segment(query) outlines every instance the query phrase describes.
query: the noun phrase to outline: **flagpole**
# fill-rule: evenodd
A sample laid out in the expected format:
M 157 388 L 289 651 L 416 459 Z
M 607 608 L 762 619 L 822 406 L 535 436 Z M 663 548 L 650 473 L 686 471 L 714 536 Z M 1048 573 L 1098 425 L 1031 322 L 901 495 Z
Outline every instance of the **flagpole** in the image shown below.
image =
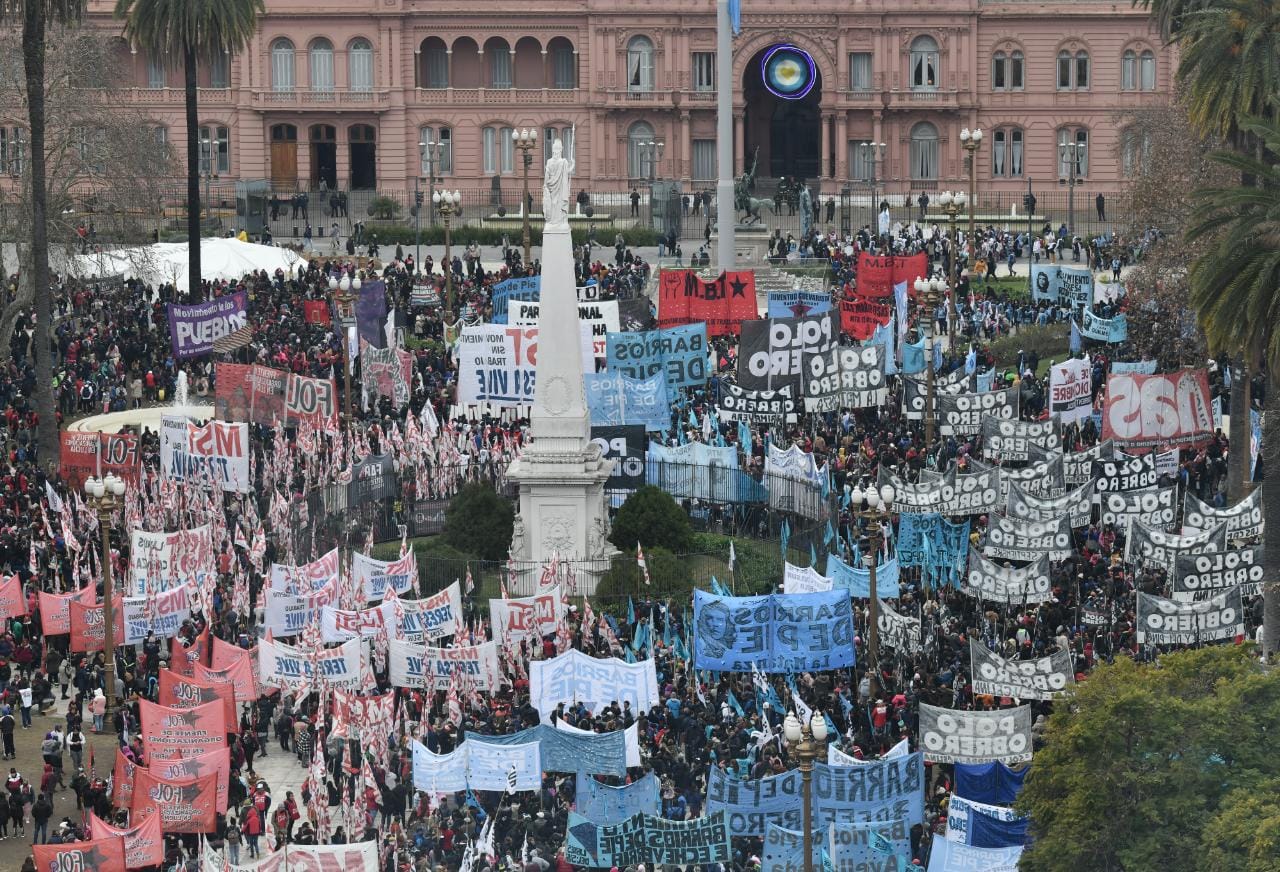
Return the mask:
M 726 271 L 736 267 L 735 243 L 736 211 L 734 200 L 733 163 L 735 147 L 733 129 L 732 83 L 733 75 L 732 40 L 729 7 L 729 0 L 716 0 L 717 24 L 716 59 L 717 115 L 716 127 L 718 176 L 717 183 L 717 258 L 719 270 Z

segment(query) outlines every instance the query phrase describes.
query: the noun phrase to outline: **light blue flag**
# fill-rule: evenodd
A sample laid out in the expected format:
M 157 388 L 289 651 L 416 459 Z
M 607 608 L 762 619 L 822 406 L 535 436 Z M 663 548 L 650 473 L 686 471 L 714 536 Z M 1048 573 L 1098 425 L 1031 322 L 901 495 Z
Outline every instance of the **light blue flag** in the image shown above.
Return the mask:
M 942 347 L 940 342 L 935 341 L 933 345 L 933 367 L 935 371 L 941 370 L 943 363 Z
M 1069 349 L 1071 353 L 1075 354 L 1080 352 L 1082 348 L 1082 338 L 1076 321 L 1073 317 L 1071 321 L 1069 345 Z
M 690 427 L 696 430 L 700 428 L 700 424 L 691 405 L 688 411 L 688 422 Z
M 829 545 L 834 538 L 835 540 L 835 534 L 830 519 L 827 520 L 824 536 L 824 545 Z
M 728 703 L 738 717 L 744 717 L 744 711 L 741 705 L 731 689 L 728 692 Z
M 922 339 L 916 343 L 903 343 L 902 348 L 903 363 L 901 369 L 904 374 L 914 374 L 924 371 L 926 363 L 925 363 L 924 340 Z
M 741 7 L 740 0 L 728 0 L 728 12 L 733 33 L 736 37 L 741 31 Z
M 812 541 L 810 543 L 811 561 L 810 566 L 816 568 L 817 563 L 816 554 L 816 550 L 814 545 Z
M 789 522 L 784 518 L 780 532 L 781 552 L 785 559 L 790 533 Z
M 629 627 L 635 625 L 636 621 L 636 617 L 634 603 L 632 597 L 628 595 L 627 622 Z
M 625 662 L 629 664 L 633 664 L 636 662 L 632 651 L 630 647 L 624 647 L 624 652 Z
M 977 355 L 975 350 L 971 345 L 966 357 L 964 370 L 966 374 L 971 374 L 976 370 L 977 362 Z
M 672 646 L 675 656 L 681 660 L 688 661 L 689 659 L 688 651 L 682 639 L 678 636 L 676 636 Z
M 749 425 L 744 421 L 739 420 L 738 425 L 738 441 L 744 453 L 750 454 L 752 443 L 751 431 Z
M 879 325 L 875 328 L 869 344 L 873 345 L 880 344 L 884 345 L 885 375 L 895 375 L 898 371 L 896 364 L 894 349 L 894 331 L 891 320 L 890 324 Z

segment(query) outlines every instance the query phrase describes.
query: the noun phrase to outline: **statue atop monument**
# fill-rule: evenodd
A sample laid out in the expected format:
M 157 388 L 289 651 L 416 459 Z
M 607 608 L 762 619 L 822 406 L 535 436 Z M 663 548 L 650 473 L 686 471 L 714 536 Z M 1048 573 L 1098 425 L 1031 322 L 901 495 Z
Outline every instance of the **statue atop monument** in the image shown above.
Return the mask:
M 557 138 L 552 145 L 552 156 L 546 160 L 543 189 L 543 216 L 546 227 L 568 226 L 570 182 L 575 166 L 573 159 L 563 157 L 563 138 Z

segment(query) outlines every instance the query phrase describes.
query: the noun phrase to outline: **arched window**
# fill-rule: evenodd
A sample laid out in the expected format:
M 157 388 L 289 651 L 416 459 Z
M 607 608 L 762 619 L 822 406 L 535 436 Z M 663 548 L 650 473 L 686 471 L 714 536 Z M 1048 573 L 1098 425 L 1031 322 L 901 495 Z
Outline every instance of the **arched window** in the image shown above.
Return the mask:
M 1010 55 L 1009 78 L 1009 88 L 1015 90 L 1022 90 L 1024 87 L 1024 56 L 1022 51 L 1018 50 L 1014 50 Z
M 511 127 L 499 127 L 487 126 L 482 129 L 483 163 L 483 171 L 486 175 L 507 174 L 514 172 L 514 144 Z
M 332 43 L 328 39 L 322 38 L 314 39 L 308 49 L 310 80 L 310 87 L 312 91 L 325 93 L 334 91 L 334 63 Z
M 1064 48 L 1057 55 L 1057 90 L 1088 90 L 1090 82 L 1090 60 L 1088 52 L 1084 50 L 1078 50 L 1073 54 Z
M 628 131 L 628 176 L 633 179 L 648 179 L 650 172 L 651 157 L 649 151 L 641 147 L 641 143 L 652 142 L 655 137 L 654 129 L 648 122 L 638 121 L 631 125 Z
M 1005 90 L 1008 86 L 1008 57 L 1003 51 L 994 53 L 992 63 L 992 90 Z
M 440 89 L 449 87 L 450 80 L 449 59 L 448 50 L 443 41 L 436 37 L 431 37 L 425 40 L 421 49 L 424 61 L 421 79 L 421 86 L 425 88 Z
M 627 51 L 628 89 L 632 91 L 648 92 L 654 89 L 654 49 L 652 41 L 646 36 L 635 36 L 628 43 Z
M 911 45 L 910 55 L 911 73 L 911 86 L 913 90 L 935 90 L 939 85 L 938 71 L 939 57 L 938 45 L 932 37 L 923 35 L 915 38 Z
M 295 85 L 294 47 L 292 42 L 286 38 L 281 37 L 271 42 L 271 75 L 272 89 L 277 92 L 294 90 Z
M 553 143 L 555 139 L 561 140 L 563 148 L 563 155 L 567 158 L 574 157 L 574 129 L 570 125 L 559 128 L 551 126 L 545 126 L 542 132 L 544 164 L 552 155 Z
M 485 53 L 489 61 L 489 87 L 496 89 L 509 89 L 513 87 L 513 76 L 512 72 L 513 54 L 508 42 L 499 38 L 494 38 L 487 41 L 485 45 Z
M 1071 175 L 1072 161 L 1074 160 L 1076 177 L 1088 176 L 1088 130 L 1084 128 L 1061 128 L 1058 133 L 1058 170 L 1060 178 L 1066 178 Z
M 209 60 L 209 87 L 217 89 L 224 89 L 229 87 L 230 77 L 230 55 L 224 51 L 215 53 Z
M 1088 90 L 1090 83 L 1090 61 L 1089 54 L 1082 50 L 1075 53 L 1075 78 L 1074 87 L 1078 90 Z
M 1121 132 L 1121 145 L 1122 171 L 1127 178 L 1142 173 L 1150 158 L 1151 145 L 1148 131 L 1137 131 L 1132 128 L 1127 128 Z
M 1057 90 L 1071 90 L 1072 70 L 1071 56 L 1069 52 L 1064 50 L 1059 52 L 1057 59 Z
M 1134 50 L 1126 49 L 1122 56 L 1122 66 L 1121 89 L 1127 91 L 1136 90 L 1137 74 L 1137 56 Z
M 358 38 L 350 43 L 348 49 L 348 70 L 349 86 L 352 91 L 368 92 L 374 89 L 374 61 L 372 44 L 366 39 Z
M 998 128 L 992 132 L 992 175 L 997 178 L 1017 177 L 1022 175 L 1024 134 L 1020 128 Z
M 562 37 L 555 37 L 549 44 L 553 67 L 552 88 L 559 90 L 569 90 L 577 87 L 577 60 L 572 43 Z
M 148 56 L 147 61 L 147 87 L 151 89 L 161 89 L 166 87 L 166 72 L 162 57 L 157 56 Z
M 1149 49 L 1143 51 L 1139 58 L 1139 84 L 1142 91 L 1154 91 L 1156 87 L 1156 60 L 1153 52 Z
M 918 180 L 931 180 L 938 178 L 938 133 L 935 126 L 928 122 L 921 122 L 912 127 L 910 146 L 911 178 Z
M 438 148 L 421 148 L 421 174 L 430 177 L 433 169 L 436 177 L 451 174 L 453 170 L 452 163 L 452 129 L 444 125 L 436 129 L 430 126 L 425 126 L 420 129 L 419 142 L 429 146 L 434 143 L 438 143 Z M 434 169 L 431 165 L 433 152 L 435 156 L 435 164 Z

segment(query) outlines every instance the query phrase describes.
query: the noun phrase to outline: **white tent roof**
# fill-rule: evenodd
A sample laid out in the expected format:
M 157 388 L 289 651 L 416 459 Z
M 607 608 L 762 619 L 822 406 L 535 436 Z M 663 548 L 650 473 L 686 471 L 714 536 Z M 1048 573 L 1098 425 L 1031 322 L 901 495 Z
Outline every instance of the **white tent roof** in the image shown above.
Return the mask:
M 74 257 L 71 272 L 82 278 L 122 275 L 127 279 L 136 278 L 153 285 L 170 282 L 180 291 L 189 291 L 188 243 L 158 243 L 141 247 L 120 249 Z M 201 272 L 204 280 L 237 280 L 251 272 L 261 269 L 273 274 L 278 268 L 290 273 L 307 262 L 291 249 L 245 242 L 232 238 L 206 238 L 201 241 Z

